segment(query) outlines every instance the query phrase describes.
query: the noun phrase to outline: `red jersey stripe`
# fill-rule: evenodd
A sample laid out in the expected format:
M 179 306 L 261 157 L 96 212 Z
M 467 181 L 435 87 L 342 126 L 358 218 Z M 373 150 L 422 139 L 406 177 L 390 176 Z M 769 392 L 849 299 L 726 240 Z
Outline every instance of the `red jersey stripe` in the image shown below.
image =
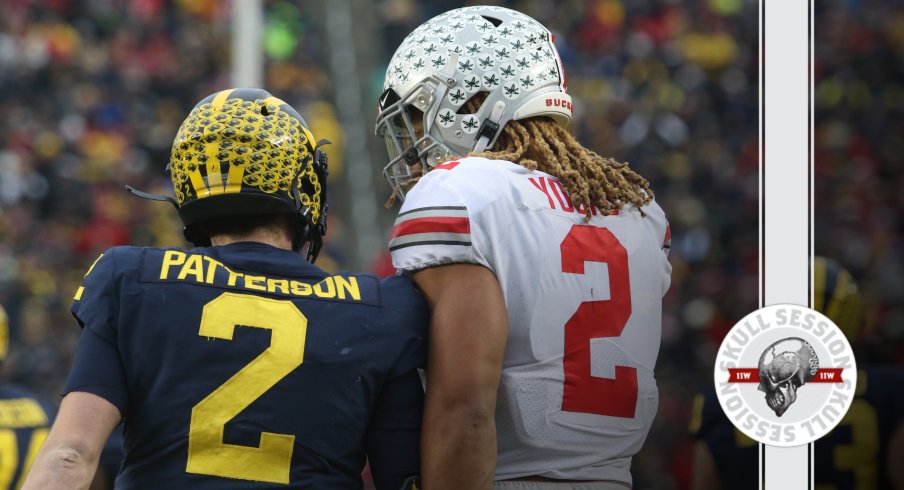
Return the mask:
M 391 239 L 403 236 L 421 233 L 445 233 L 470 234 L 470 226 L 468 218 L 464 217 L 425 217 L 408 220 L 395 225 L 392 230 Z
M 451 170 L 458 166 L 460 163 L 460 161 L 454 160 L 453 161 L 447 162 L 440 165 L 435 166 L 432 170 Z

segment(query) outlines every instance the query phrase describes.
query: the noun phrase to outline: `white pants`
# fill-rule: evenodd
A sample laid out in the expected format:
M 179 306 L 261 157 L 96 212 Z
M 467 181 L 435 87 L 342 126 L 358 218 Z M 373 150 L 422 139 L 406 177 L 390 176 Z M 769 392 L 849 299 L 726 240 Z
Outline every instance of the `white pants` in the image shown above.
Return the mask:
M 628 490 L 632 487 L 625 483 L 607 482 L 544 482 L 516 481 L 511 480 L 507 481 L 494 481 L 494 490 Z

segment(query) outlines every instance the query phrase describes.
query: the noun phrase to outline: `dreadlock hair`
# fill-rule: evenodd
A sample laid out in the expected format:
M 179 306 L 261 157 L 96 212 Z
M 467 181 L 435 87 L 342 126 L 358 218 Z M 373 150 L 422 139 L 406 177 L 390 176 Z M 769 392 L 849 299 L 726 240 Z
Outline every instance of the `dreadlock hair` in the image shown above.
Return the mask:
M 602 215 L 609 215 L 630 203 L 638 209 L 652 201 L 654 195 L 647 180 L 632 170 L 627 164 L 598 154 L 580 144 L 572 134 L 548 117 L 534 117 L 521 120 L 513 120 L 504 126 L 500 135 L 491 148 L 471 155 L 491 159 L 512 161 L 530 170 L 540 170 L 557 178 L 563 185 L 575 205 L 581 204 L 588 210 L 584 220 L 590 221 L 592 206 L 598 208 Z M 473 106 L 467 108 L 472 112 L 476 112 L 482 102 L 472 100 Z
M 628 204 L 632 204 L 642 213 L 641 207 L 652 201 L 654 194 L 645 178 L 633 171 L 626 162 L 619 162 L 611 158 L 603 157 L 580 144 L 573 135 L 550 118 L 541 116 L 508 122 L 492 147 L 482 152 L 473 152 L 468 155 L 497 160 L 507 160 L 531 170 L 539 170 L 554 176 L 563 184 L 572 202 L 587 209 L 584 221 L 590 221 L 593 206 L 604 216 L 621 209 Z M 486 98 L 486 93 L 478 93 L 467 102 L 462 113 L 476 113 Z M 402 185 L 406 190 L 411 188 L 421 177 L 416 177 Z M 397 187 L 387 204 L 387 208 L 394 201 L 398 191 Z

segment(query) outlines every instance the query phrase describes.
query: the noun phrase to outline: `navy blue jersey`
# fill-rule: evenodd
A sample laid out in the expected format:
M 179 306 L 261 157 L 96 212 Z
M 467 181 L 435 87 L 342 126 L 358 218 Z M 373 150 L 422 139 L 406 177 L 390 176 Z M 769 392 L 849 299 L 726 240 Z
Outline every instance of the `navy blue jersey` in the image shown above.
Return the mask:
M 0 390 L 0 490 L 19 488 L 24 480 L 25 473 L 30 466 L 46 437 L 53 418 L 53 411 L 51 407 L 26 390 L 14 385 L 1 385 Z
M 419 472 L 418 443 L 424 395 L 417 372 L 426 359 L 427 306 L 408 279 L 397 277 L 381 280 L 369 275 L 331 275 L 310 264 L 298 254 L 259 243 L 250 242 L 190 250 L 118 247 L 104 253 L 88 272 L 71 308 L 84 330 L 66 391 L 87 391 L 105 398 L 119 408 L 124 417 L 124 458 L 116 488 L 248 488 L 361 489 L 361 471 L 368 456 L 378 488 L 398 489 L 405 477 Z
M 904 370 L 894 367 L 870 367 L 859 369 L 855 397 L 847 414 L 833 430 L 814 443 L 814 480 L 819 490 L 873 490 L 889 488 L 887 481 L 886 450 L 889 437 L 904 420 Z M 758 488 L 758 444 L 735 428 L 720 407 L 715 390 L 711 388 L 707 392 L 697 395 L 691 429 L 694 436 L 705 442 L 714 459 L 723 487 L 741 490 Z

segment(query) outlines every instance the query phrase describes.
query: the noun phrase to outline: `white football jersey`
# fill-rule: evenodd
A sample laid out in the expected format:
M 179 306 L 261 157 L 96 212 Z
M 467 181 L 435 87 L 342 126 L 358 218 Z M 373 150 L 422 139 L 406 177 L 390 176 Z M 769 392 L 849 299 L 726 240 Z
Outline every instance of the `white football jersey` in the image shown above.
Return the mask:
M 658 394 L 653 370 L 660 346 L 662 297 L 669 287 L 671 267 L 666 257 L 670 235 L 664 213 L 654 201 L 640 210 L 628 205 L 617 214 L 603 216 L 592 208 L 593 218 L 585 223 L 585 207 L 572 204 L 559 181 L 546 173 L 529 170 L 510 162 L 469 157 L 433 168 L 408 194 L 393 229 L 390 245 L 394 266 L 404 273 L 446 263 L 476 263 L 493 270 L 500 283 L 507 306 L 509 329 L 496 413 L 498 453 L 496 480 L 535 475 L 553 478 L 630 481 L 631 458 L 641 447 L 658 408 Z

